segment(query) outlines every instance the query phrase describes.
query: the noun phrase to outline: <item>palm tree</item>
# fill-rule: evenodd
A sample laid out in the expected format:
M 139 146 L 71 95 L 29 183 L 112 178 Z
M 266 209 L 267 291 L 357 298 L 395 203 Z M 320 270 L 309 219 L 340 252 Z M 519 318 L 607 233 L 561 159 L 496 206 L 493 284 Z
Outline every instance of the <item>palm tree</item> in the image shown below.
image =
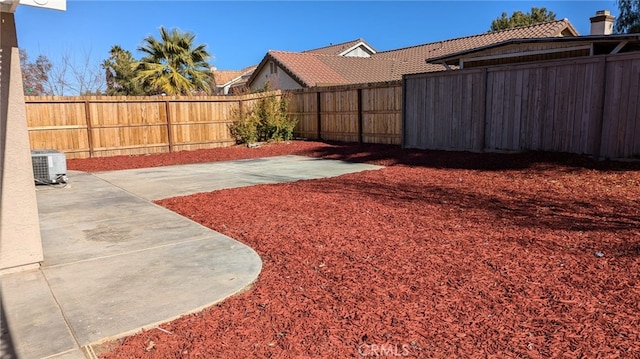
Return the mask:
M 136 76 L 137 72 L 138 61 L 133 58 L 131 53 L 118 45 L 113 45 L 110 51 L 110 57 L 102 63 L 102 67 L 105 71 L 105 75 L 107 87 L 106 94 L 111 96 L 120 95 L 138 96 L 147 94 L 145 90 L 140 82 L 133 80 Z
M 143 45 L 137 49 L 146 54 L 138 64 L 138 70 L 135 80 L 148 85 L 156 94 L 163 93 L 169 95 L 189 95 L 195 92 L 211 93 L 211 78 L 210 67 L 207 61 L 211 56 L 206 50 L 206 45 L 194 46 L 195 35 L 188 32 L 184 33 L 174 29 L 169 32 L 164 27 L 160 27 L 161 41 L 150 35 L 143 40 Z

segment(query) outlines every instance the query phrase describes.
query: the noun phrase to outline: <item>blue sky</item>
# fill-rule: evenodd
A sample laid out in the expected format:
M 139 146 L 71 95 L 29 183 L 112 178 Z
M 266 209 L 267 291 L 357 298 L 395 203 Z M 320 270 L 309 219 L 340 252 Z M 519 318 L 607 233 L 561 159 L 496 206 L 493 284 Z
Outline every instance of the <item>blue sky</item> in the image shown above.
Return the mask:
M 42 53 L 56 63 L 64 53 L 80 61 L 88 58 L 97 64 L 106 58 L 112 45 L 119 45 L 133 53 L 134 57 L 140 56 L 136 49 L 145 37 L 151 35 L 158 37 L 158 27 L 175 28 L 196 33 L 196 43 L 205 43 L 214 58 L 210 63 L 220 69 L 238 69 L 258 63 L 268 50 L 300 51 L 359 38 L 363 38 L 380 51 L 475 34 L 487 31 L 492 20 L 504 12 L 510 14 L 516 10 L 528 11 L 532 6 L 544 7 L 556 13 L 558 18 L 568 18 L 580 34 L 589 34 L 589 19 L 597 10 L 608 9 L 616 16 L 618 11 L 614 0 L 605 1 L 337 1 L 137 1 L 67 0 L 67 11 L 63 12 L 23 6 L 17 7 L 16 16 L 19 46 L 27 50 L 31 60 Z

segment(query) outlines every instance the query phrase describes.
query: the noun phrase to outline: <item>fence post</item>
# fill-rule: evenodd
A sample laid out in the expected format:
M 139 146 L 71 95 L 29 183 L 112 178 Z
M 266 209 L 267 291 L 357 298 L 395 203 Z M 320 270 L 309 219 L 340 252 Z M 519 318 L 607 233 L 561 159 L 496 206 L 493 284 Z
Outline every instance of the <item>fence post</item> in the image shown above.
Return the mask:
M 91 113 L 90 109 L 89 100 L 85 99 L 84 101 L 85 115 L 85 119 L 87 127 L 87 137 L 89 148 L 89 156 L 90 158 L 94 157 L 95 153 L 94 148 L 92 130 L 92 124 Z
M 485 153 L 487 144 L 486 137 L 487 117 L 487 106 L 488 92 L 487 94 L 488 88 L 488 70 L 486 67 L 483 72 L 483 83 L 484 89 L 483 93 L 484 99 L 482 100 L 483 108 L 483 118 L 481 138 L 481 145 L 480 151 Z
M 407 93 L 407 83 L 406 85 L 407 80 L 406 75 L 402 75 L 401 94 L 402 97 L 401 102 L 401 127 L 400 131 L 401 131 L 400 147 L 405 149 L 406 141 L 406 121 L 407 113 L 406 115 Z
M 316 94 L 317 122 L 317 138 L 318 140 L 322 140 L 322 135 L 321 114 L 321 92 L 317 90 Z
M 362 99 L 362 88 L 358 88 L 357 91 L 357 123 L 358 139 L 358 143 L 362 144 L 363 142 L 363 120 Z
M 173 152 L 173 143 L 172 124 L 171 119 L 170 104 L 169 99 L 165 99 L 165 109 L 167 124 L 168 149 L 169 153 Z
M 597 122 L 595 128 L 595 133 L 594 137 L 595 141 L 594 148 L 594 152 L 593 156 L 597 159 L 602 159 L 602 150 L 604 126 L 604 119 L 606 115 L 606 98 L 607 76 L 606 77 L 607 69 L 607 60 L 608 56 L 603 56 L 601 60 L 602 67 L 601 68 L 600 79 L 596 78 L 595 83 L 598 83 L 598 80 L 600 80 L 601 86 L 596 87 L 600 90 L 601 102 L 598 108 Z

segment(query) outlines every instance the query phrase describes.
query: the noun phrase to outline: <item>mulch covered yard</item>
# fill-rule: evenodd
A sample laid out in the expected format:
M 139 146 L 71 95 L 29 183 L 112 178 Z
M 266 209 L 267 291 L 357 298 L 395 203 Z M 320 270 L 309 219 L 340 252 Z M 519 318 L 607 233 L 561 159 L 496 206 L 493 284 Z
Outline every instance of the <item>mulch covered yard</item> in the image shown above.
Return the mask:
M 227 190 L 162 200 L 157 203 L 253 247 L 263 259 L 263 272 L 251 289 L 210 308 L 111 344 L 111 351 L 101 355 L 106 358 L 167 357 L 237 358 L 250 357 L 298 358 L 303 357 L 519 357 L 530 358 L 567 357 L 635 357 L 640 356 L 640 163 L 597 162 L 580 156 L 541 154 L 481 154 L 402 150 L 393 146 L 365 146 L 300 142 L 249 149 L 236 148 L 167 154 L 176 164 L 202 157 L 232 159 L 247 153 L 265 155 L 292 153 L 388 165 L 384 169 L 325 179 Z M 97 159 L 68 161 L 71 169 L 101 170 Z M 124 158 L 120 166 L 141 165 L 154 155 Z M 150 166 L 165 161 L 153 159 Z

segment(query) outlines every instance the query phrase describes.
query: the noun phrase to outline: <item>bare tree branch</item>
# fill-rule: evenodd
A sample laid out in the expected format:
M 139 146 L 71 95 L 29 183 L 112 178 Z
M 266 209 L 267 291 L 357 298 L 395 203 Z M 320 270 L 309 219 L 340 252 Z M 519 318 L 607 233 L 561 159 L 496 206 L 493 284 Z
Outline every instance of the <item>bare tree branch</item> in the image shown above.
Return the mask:
M 91 50 L 85 50 L 83 49 L 79 60 L 71 56 L 70 51 L 66 51 L 61 55 L 60 60 L 53 65 L 50 71 L 46 83 L 48 92 L 56 96 L 73 95 L 100 94 L 105 90 L 105 82 L 100 64 L 93 61 L 91 57 Z

